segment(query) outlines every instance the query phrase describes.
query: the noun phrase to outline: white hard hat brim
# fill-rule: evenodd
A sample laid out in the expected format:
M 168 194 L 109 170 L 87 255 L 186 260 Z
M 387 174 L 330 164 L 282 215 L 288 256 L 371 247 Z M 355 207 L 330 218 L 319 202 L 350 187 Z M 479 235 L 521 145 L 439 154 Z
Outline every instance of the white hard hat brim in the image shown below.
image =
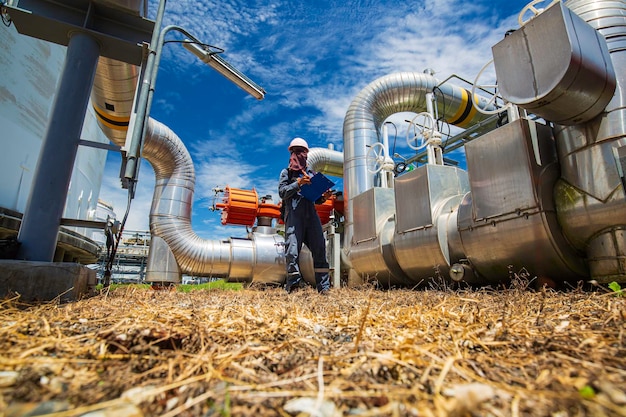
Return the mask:
M 288 149 L 290 150 L 294 147 L 302 147 L 307 149 L 308 151 L 309 147 L 308 144 L 304 139 L 297 137 L 293 139 L 289 145 Z

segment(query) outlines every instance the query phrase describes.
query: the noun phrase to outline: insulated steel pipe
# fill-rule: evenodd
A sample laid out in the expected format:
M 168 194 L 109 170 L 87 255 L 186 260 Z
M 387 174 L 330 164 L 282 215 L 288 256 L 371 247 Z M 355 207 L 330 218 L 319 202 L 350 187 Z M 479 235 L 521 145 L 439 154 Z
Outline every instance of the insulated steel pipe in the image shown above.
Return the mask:
M 201 239 L 191 228 L 191 214 L 195 184 L 195 173 L 192 159 L 179 137 L 168 127 L 153 119 L 149 119 L 142 156 L 154 167 L 156 181 L 150 217 L 150 226 L 154 241 L 147 270 L 147 281 L 179 281 L 181 274 L 200 276 L 225 277 L 234 280 L 279 283 L 284 279 L 284 265 L 281 261 L 282 251 L 282 237 L 276 234 L 252 236 L 248 239 L 232 239 L 221 241 Z M 137 82 L 138 72 L 131 66 L 104 58 L 97 69 L 95 84 L 92 94 L 92 101 L 102 129 L 115 144 L 124 145 L 134 88 Z
M 282 261 L 282 237 L 276 234 L 265 234 L 245 239 L 231 239 L 224 241 L 209 240 L 201 238 L 191 229 L 191 214 L 195 184 L 195 173 L 192 159 L 180 139 L 166 126 L 151 119 L 148 127 L 143 155 L 153 166 L 156 178 L 155 191 L 150 216 L 151 234 L 159 237 L 166 243 L 173 254 L 182 273 L 199 276 L 226 277 L 231 280 L 252 282 L 253 278 L 257 281 L 281 283 L 284 278 L 285 270 Z
M 428 73 L 403 72 L 382 77 L 374 81 L 364 88 L 352 102 L 347 111 L 343 126 L 344 148 L 344 197 L 347 203 L 344 214 L 345 220 L 344 250 L 350 260 L 354 231 L 354 198 L 374 187 L 375 174 L 368 172 L 366 158 L 368 149 L 379 141 L 380 127 L 388 117 L 395 113 L 408 111 L 418 113 L 428 109 L 427 96 L 437 86 L 437 92 L 444 97 L 435 104 L 439 117 L 451 124 L 461 127 L 468 127 L 485 120 L 488 116 L 476 111 L 471 95 L 467 90 L 445 83 L 439 86 L 439 81 Z M 386 252 L 379 244 L 370 249 L 379 255 Z M 363 258 L 367 256 L 359 249 L 359 257 Z M 486 125 L 483 130 L 493 129 L 493 125 Z
M 308 153 L 307 162 L 308 166 L 314 171 L 338 177 L 343 177 L 343 153 L 335 150 L 323 148 L 311 148 Z
M 191 213 L 195 183 L 195 173 L 191 156 L 180 139 L 170 128 L 152 119 L 148 119 L 142 155 L 154 168 L 156 180 L 150 217 L 150 226 L 152 237 L 147 273 L 147 281 L 179 281 L 182 273 L 200 276 L 224 277 L 237 281 L 279 283 L 283 281 L 285 273 L 282 237 L 265 228 L 242 239 L 233 238 L 222 241 L 201 239 L 191 228 Z M 110 140 L 121 147 L 125 144 L 134 97 L 139 77 L 139 68 L 107 58 L 101 57 L 96 72 L 92 94 L 92 101 L 100 127 Z M 336 168 L 337 155 L 321 152 L 319 158 L 330 160 L 330 166 Z M 125 8 L 136 6 L 135 12 L 139 13 L 139 6 L 120 0 L 119 5 Z
M 100 57 L 91 94 L 92 104 L 98 120 L 99 125 L 104 134 L 114 143 L 120 146 L 124 146 L 129 125 L 130 116 L 136 87 L 139 77 L 139 68 L 119 61 L 104 57 Z
M 179 280 L 181 274 L 200 276 L 227 277 L 235 281 L 278 283 L 283 282 L 285 274 L 282 243 L 284 239 L 279 235 L 263 229 L 263 233 L 257 232 L 244 239 L 233 238 L 221 241 L 200 238 L 191 228 L 191 212 L 195 187 L 195 173 L 192 159 L 179 137 L 166 126 L 151 118 L 148 124 L 142 156 L 153 166 L 156 178 L 155 189 L 150 216 L 150 226 L 153 237 L 147 271 L 147 280 L 170 282 Z M 92 100 L 101 128 L 115 144 L 124 145 L 135 87 L 139 74 L 135 67 L 102 57 L 97 70 L 92 96 Z M 313 169 L 331 175 L 341 175 L 343 162 L 342 153 L 328 149 L 312 148 L 309 155 L 309 163 Z

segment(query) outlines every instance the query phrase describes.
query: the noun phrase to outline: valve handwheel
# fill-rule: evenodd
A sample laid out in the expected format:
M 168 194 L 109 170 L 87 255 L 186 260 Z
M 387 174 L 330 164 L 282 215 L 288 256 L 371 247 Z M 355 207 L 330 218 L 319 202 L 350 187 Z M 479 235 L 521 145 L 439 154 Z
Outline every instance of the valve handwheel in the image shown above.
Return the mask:
M 518 17 L 518 23 L 522 26 L 535 17 L 542 13 L 542 12 L 553 4 L 558 2 L 561 0 L 533 0 L 524 7 L 520 13 Z M 529 11 L 532 15 L 528 19 L 524 19 Z M 536 5 L 540 5 L 539 7 L 535 7 Z
M 485 71 L 494 62 L 492 58 L 479 72 L 475 79 L 470 92 L 473 106 L 481 113 L 489 115 L 498 114 L 507 110 L 507 106 L 497 107 L 495 101 L 499 98 L 504 101 L 499 95 L 497 91 L 497 84 L 478 84 L 479 79 Z M 485 99 L 475 94 L 477 89 L 485 90 L 492 89 L 495 91 L 489 95 L 489 98 Z
M 427 112 L 421 112 L 416 115 L 409 123 L 406 136 L 407 144 L 412 150 L 419 150 L 425 147 L 434 136 L 435 128 L 435 121 L 432 115 Z
M 366 161 L 368 172 L 375 174 L 382 170 L 385 162 L 385 153 L 384 146 L 381 142 L 377 142 L 371 146 L 367 153 L 366 157 Z

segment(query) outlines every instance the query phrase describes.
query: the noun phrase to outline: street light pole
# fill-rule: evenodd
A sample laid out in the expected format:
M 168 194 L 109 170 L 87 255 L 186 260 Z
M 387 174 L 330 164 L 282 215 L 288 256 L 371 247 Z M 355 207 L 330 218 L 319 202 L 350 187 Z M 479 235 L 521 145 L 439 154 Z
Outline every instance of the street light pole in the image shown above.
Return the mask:
M 160 0 L 155 21 L 154 29 L 149 47 L 149 51 L 139 90 L 138 98 L 135 104 L 136 114 L 133 129 L 129 132 L 131 136 L 127 151 L 127 161 L 125 171 L 125 178 L 129 180 L 129 188 L 130 198 L 134 198 L 135 184 L 137 179 L 138 165 L 145 133 L 145 128 L 149 115 L 150 106 L 155 83 L 154 78 L 157 72 L 160 59 L 160 46 L 162 37 L 160 31 L 165 10 L 167 0 Z
M 215 69 L 231 81 L 259 100 L 264 97 L 265 91 L 259 86 L 215 53 L 201 47 L 203 43 L 184 29 L 175 25 L 169 25 L 161 30 L 157 40 L 153 39 L 152 44 L 157 46 L 150 48 L 150 53 L 140 91 L 139 99 L 136 106 L 137 112 L 132 131 L 132 135 L 127 157 L 127 162 L 124 176 L 130 183 L 129 187 L 133 187 L 137 180 L 138 168 L 138 163 L 145 134 L 145 128 L 148 122 L 156 83 L 157 76 L 166 35 L 171 31 L 178 31 L 190 39 L 183 40 L 183 45 L 203 61 Z M 157 17 L 155 28 L 160 26 L 161 20 Z M 135 191 L 131 190 L 131 198 Z

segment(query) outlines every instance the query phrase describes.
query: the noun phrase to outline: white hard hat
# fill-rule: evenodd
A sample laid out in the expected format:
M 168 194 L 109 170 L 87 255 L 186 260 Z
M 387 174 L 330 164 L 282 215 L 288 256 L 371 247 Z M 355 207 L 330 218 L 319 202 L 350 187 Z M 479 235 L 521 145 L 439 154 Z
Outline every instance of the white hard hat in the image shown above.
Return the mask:
M 295 137 L 290 143 L 288 149 L 290 150 L 294 147 L 302 147 L 307 149 L 308 150 L 309 148 L 307 142 L 303 139 L 299 137 Z

